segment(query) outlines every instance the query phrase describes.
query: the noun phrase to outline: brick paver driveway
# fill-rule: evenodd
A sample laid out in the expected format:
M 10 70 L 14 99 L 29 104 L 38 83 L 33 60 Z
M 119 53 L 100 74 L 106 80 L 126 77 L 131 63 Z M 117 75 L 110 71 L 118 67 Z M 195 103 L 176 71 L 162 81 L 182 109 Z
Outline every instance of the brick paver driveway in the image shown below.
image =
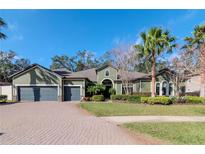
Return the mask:
M 119 127 L 113 123 L 108 122 L 103 119 L 95 117 L 85 113 L 85 111 L 78 108 L 76 104 L 70 103 L 59 103 L 53 102 L 51 103 L 18 103 L 10 105 L 6 105 L 0 106 L 0 143 L 3 144 L 145 144 L 148 142 L 146 140 L 138 138 L 125 130 Z

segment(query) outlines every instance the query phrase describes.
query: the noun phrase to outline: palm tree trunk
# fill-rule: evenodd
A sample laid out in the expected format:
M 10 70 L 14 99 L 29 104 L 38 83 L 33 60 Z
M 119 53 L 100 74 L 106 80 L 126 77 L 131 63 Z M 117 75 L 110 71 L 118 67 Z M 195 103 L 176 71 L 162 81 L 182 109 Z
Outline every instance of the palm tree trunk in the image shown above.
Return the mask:
M 201 48 L 200 65 L 202 66 L 200 66 L 200 70 L 201 84 L 201 88 L 200 86 L 201 89 L 200 96 L 205 96 L 205 45 L 202 45 Z
M 155 92 L 155 88 L 156 76 L 156 67 L 155 69 L 156 63 L 155 54 L 153 51 L 152 56 L 152 97 L 155 97 L 156 96 Z

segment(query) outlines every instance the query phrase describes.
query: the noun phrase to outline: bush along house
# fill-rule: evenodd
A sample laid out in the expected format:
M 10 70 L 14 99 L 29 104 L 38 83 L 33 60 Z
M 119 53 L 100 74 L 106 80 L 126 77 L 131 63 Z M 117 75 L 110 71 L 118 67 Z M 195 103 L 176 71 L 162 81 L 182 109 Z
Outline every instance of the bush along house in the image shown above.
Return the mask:
M 104 65 L 98 68 L 94 68 L 82 71 L 76 72 L 71 72 L 65 69 L 51 70 L 44 67 L 38 64 L 34 64 L 21 71 L 14 74 L 10 77 L 12 82 L 12 96 L 13 100 L 22 101 L 78 101 L 87 94 L 87 89 L 90 84 L 96 83 L 103 84 L 106 88 L 108 93 L 110 88 L 114 88 L 117 94 L 124 94 L 125 92 L 123 89 L 125 88 L 122 81 L 125 76 L 129 76 L 130 81 L 128 86 L 131 93 L 142 93 L 151 94 L 151 76 L 148 74 L 137 72 L 131 72 L 119 70 L 111 65 Z M 156 95 L 163 96 L 175 96 L 174 85 L 169 76 L 168 69 L 162 69 L 156 76 Z M 109 96 L 109 94 L 106 95 Z

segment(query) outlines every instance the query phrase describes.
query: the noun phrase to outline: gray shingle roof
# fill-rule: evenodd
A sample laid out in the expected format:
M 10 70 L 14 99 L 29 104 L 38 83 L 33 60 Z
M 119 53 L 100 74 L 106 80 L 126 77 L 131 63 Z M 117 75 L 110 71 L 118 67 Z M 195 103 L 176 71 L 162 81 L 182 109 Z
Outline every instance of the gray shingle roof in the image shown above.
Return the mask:
M 91 81 L 95 81 L 93 82 L 97 81 L 96 68 L 91 68 L 93 69 L 82 70 L 84 71 L 72 72 L 71 74 L 64 76 L 67 78 L 87 78 Z
M 139 72 L 135 72 L 127 71 L 119 70 L 118 73 L 119 79 L 123 79 L 127 78 L 131 80 L 134 80 L 138 78 L 142 78 L 146 76 L 147 74 Z

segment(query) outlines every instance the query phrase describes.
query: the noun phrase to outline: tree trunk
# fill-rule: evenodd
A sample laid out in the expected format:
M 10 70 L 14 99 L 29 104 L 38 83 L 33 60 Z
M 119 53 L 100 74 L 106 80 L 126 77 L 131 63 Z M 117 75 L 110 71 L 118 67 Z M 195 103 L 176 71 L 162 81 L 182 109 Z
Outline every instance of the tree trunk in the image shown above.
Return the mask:
M 205 96 L 205 45 L 204 43 L 201 47 L 201 51 L 200 62 L 200 71 L 201 83 L 200 96 Z
M 155 67 L 156 63 L 155 59 L 156 61 L 155 57 L 155 53 L 153 51 L 152 56 L 152 97 L 155 97 L 156 96 L 155 89 L 156 75 L 156 68 Z

